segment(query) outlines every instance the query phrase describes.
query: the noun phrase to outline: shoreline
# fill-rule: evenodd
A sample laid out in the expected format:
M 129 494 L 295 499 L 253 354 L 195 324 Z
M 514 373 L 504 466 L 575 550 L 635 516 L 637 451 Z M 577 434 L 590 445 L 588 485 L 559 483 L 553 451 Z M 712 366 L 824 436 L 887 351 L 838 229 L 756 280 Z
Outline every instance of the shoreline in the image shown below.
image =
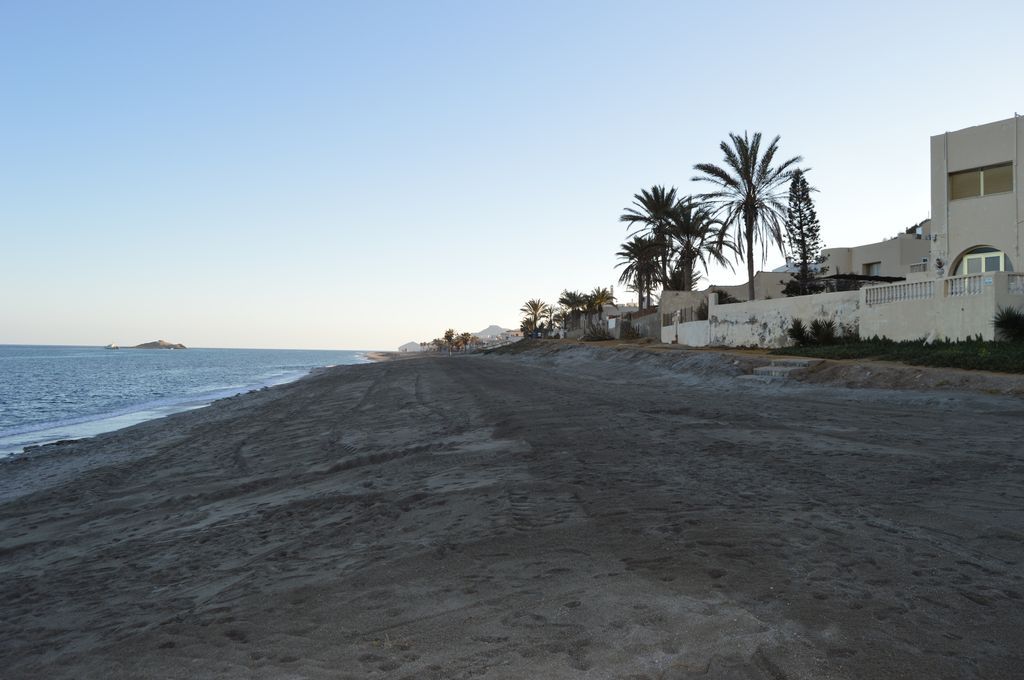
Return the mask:
M 342 668 L 353 677 L 610 678 L 692 674 L 768 680 L 780 677 L 1011 677 L 1019 667 L 1021 551 L 1024 519 L 1004 498 L 1024 487 L 1024 469 L 1005 420 L 1019 411 L 1019 399 L 1006 396 L 748 383 L 738 358 L 699 353 L 649 353 L 646 358 L 584 347 L 579 350 L 382 362 L 327 368 L 294 383 L 220 400 L 214 404 L 0 464 L 1 660 L 7 677 L 334 678 Z M 943 427 L 924 427 L 922 408 Z
M 15 456 L 42 453 L 57 445 L 87 440 L 96 436 L 177 414 L 207 407 L 219 401 L 247 393 L 270 389 L 300 381 L 332 368 L 337 365 L 324 365 L 286 375 L 284 380 L 263 381 L 236 388 L 228 387 L 192 397 L 166 398 L 171 402 L 164 404 L 146 402 L 126 406 L 112 413 L 88 415 L 56 423 L 41 423 L 42 427 L 15 431 L 0 437 L 0 461 Z M 372 357 L 378 352 L 368 351 L 357 354 L 365 360 L 357 363 L 368 363 L 379 360 Z

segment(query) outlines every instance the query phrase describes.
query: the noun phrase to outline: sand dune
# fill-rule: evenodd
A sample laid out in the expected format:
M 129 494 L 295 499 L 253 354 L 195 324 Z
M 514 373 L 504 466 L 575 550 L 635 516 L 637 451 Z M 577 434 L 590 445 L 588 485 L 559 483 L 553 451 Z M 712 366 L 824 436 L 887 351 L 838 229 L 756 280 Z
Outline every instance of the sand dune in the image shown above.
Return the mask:
M 514 356 L 433 357 L 331 369 L 305 380 L 0 464 L 0 667 L 5 678 L 766 678 L 1012 678 L 1024 667 L 1024 533 L 1021 399 L 947 392 L 924 393 L 758 384 L 736 379 L 743 367 L 711 354 L 634 355 L 583 350 Z

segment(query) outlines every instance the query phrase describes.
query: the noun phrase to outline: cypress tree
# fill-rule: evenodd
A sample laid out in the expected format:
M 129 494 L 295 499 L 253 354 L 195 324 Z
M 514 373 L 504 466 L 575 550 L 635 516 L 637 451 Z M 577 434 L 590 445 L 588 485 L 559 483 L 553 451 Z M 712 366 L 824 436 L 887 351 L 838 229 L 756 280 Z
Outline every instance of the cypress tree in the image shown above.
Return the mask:
M 795 170 L 789 189 L 789 201 L 785 226 L 787 245 L 793 261 L 799 269 L 791 274 L 792 279 L 787 282 L 783 291 L 786 296 L 808 295 L 821 291 L 823 286 L 815 280 L 816 275 L 825 272 L 825 267 L 812 272 L 811 265 L 818 265 L 823 261 L 821 251 L 820 226 L 810 194 L 811 190 L 802 170 Z

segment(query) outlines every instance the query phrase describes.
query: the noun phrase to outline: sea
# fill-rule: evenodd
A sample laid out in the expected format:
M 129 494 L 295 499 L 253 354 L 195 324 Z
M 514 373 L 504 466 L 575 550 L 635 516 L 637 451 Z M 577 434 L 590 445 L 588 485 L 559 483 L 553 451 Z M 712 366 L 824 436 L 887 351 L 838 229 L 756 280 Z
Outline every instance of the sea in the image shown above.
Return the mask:
M 101 347 L 0 345 L 0 457 L 23 451 L 25 447 L 92 436 L 181 411 L 202 407 L 220 398 L 293 381 L 307 375 L 313 368 L 369 362 L 364 351 L 230 349 L 106 349 Z

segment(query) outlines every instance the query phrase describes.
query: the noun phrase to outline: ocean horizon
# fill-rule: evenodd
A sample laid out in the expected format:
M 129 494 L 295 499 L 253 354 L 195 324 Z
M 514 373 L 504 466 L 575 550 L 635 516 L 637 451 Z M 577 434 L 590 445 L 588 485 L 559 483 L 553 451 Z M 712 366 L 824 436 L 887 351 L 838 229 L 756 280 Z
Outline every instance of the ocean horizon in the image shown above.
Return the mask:
M 325 350 L 193 348 L 183 350 L 110 348 L 78 345 L 0 345 L 0 458 L 15 454 L 29 447 L 65 440 L 89 437 L 186 410 L 203 407 L 221 398 L 298 380 L 316 368 L 369 362 L 366 350 Z

